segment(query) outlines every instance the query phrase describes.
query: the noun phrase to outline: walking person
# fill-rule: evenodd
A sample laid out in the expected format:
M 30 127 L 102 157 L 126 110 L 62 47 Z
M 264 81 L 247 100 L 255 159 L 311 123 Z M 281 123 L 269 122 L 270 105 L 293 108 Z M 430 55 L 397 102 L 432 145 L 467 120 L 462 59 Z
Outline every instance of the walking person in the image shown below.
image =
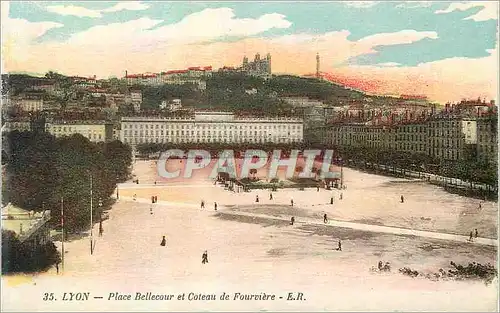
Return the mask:
M 103 233 L 103 230 L 102 221 L 100 221 L 99 226 L 99 237 L 102 237 Z
M 401 203 L 404 203 L 404 197 L 402 194 L 400 198 Z
M 469 241 L 472 242 L 473 240 L 473 232 L 472 231 L 470 232 Z
M 55 264 L 56 269 L 56 273 L 59 274 L 59 262 L 58 260 Z
M 324 223 L 327 224 L 328 222 L 327 214 L 325 212 L 324 217 Z
M 271 192 L 270 195 L 269 200 L 273 200 L 273 195 Z
M 295 218 L 293 217 L 291 217 L 290 225 L 294 225 L 295 222 Z
M 293 199 L 291 199 L 291 205 L 293 208 L 294 203 Z
M 337 249 L 338 251 L 342 251 L 342 244 L 340 238 L 338 241 L 338 248 Z
M 150 215 L 153 215 L 153 210 L 151 206 L 150 211 Z
M 478 231 L 479 230 L 475 229 L 475 236 L 473 237 L 478 238 Z
M 481 210 L 482 208 L 482 203 L 480 202 L 478 206 L 478 209 Z
M 258 203 L 259 201 L 259 197 L 260 196 L 256 195 L 256 199 L 255 202 Z
M 214 210 L 217 211 L 217 202 L 214 202 Z
M 201 202 L 201 209 L 204 209 L 205 208 L 205 204 L 203 200 Z
M 162 246 L 166 246 L 166 239 L 164 235 L 160 244 Z
M 340 200 L 344 199 L 343 198 L 343 193 L 340 193 Z
M 209 263 L 208 259 L 208 255 L 207 250 L 205 250 L 202 255 L 202 264 L 204 264 Z
M 319 186 L 317 186 L 317 192 L 319 192 Z

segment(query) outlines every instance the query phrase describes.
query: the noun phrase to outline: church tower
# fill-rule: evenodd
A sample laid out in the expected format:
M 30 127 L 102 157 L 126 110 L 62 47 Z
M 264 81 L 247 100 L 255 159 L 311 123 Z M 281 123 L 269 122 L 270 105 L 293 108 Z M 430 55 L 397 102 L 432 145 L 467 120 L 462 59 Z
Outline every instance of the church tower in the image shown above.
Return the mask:
M 320 58 L 319 53 L 317 53 L 316 58 L 316 78 L 320 79 Z

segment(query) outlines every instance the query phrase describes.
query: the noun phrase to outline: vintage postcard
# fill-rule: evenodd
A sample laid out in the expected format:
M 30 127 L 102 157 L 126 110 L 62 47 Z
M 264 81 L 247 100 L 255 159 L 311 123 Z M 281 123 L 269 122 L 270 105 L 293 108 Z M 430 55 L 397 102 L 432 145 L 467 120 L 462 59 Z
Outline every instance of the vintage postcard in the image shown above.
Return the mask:
M 498 5 L 497 1 L 445 2 L 421 1 L 222 2 L 110 1 L 1 1 L 2 91 L 2 244 L 1 311 L 103 311 L 498 311 Z

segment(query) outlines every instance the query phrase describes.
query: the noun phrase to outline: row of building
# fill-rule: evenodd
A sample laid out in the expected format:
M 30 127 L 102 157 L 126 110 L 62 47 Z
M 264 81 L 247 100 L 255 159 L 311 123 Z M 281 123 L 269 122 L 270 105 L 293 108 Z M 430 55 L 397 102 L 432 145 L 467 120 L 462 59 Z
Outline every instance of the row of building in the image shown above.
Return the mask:
M 165 118 L 161 117 L 122 117 L 119 123 L 114 123 L 103 121 L 59 121 L 40 119 L 35 120 L 27 118 L 23 120 L 14 120 L 6 121 L 2 127 L 2 133 L 15 130 L 26 131 L 38 129 L 50 133 L 57 137 L 68 136 L 75 134 L 81 134 L 93 142 L 108 141 L 116 139 L 133 146 L 145 143 L 185 143 L 189 142 L 248 143 L 299 143 L 303 141 L 303 120 L 299 118 L 276 118 L 240 117 L 228 112 L 195 112 L 191 116 Z
M 126 70 L 124 79 L 125 79 L 128 85 L 152 85 L 173 84 L 180 85 L 189 83 L 197 86 L 199 90 L 206 90 L 206 80 L 213 76 L 213 71 L 212 66 L 206 66 L 202 67 L 191 67 L 181 70 L 172 70 L 164 72 L 156 73 L 129 74 Z M 250 61 L 245 55 L 240 67 L 233 67 L 225 66 L 219 69 L 218 72 L 236 72 L 268 79 L 272 77 L 271 64 L 271 55 L 268 53 L 265 58 L 262 58 L 258 52 L 255 56 L 253 61 Z
M 207 66 L 205 67 L 193 67 L 183 70 L 174 70 L 158 73 L 134 74 L 129 74 L 126 71 L 125 78 L 128 85 L 153 85 L 172 84 L 177 85 L 188 84 L 188 83 L 196 85 L 199 90 L 206 90 L 206 79 L 212 76 L 212 66 Z

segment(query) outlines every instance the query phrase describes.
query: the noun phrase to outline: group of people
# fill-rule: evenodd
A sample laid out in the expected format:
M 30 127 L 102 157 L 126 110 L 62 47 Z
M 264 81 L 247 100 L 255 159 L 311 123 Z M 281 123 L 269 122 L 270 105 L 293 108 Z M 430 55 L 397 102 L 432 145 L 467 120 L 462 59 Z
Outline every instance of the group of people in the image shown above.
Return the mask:
M 204 209 L 205 208 L 205 204 L 204 200 L 202 200 L 200 205 L 200 209 Z M 218 206 L 217 202 L 214 202 L 214 210 L 217 211 L 218 207 Z

